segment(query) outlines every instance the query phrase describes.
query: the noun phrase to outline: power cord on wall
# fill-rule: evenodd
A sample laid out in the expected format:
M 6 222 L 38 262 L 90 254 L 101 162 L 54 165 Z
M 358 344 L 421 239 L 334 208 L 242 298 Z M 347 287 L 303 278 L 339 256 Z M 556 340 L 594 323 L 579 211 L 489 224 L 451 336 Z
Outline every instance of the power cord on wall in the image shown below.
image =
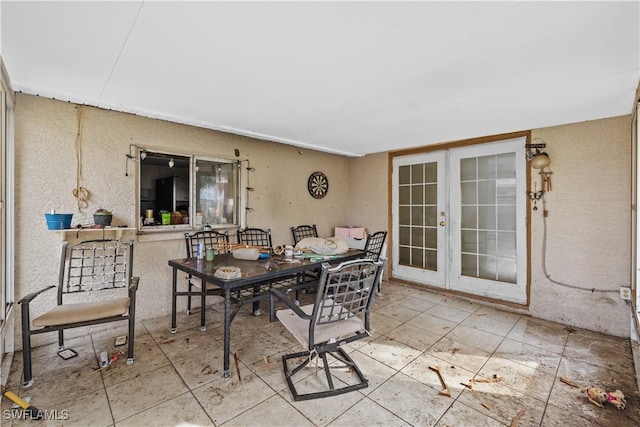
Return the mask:
M 78 128 L 76 138 L 76 150 L 77 170 L 76 181 L 77 179 L 76 187 L 72 192 L 75 199 L 76 197 L 79 212 L 88 207 L 88 201 L 91 194 L 89 190 L 81 186 L 82 176 L 82 115 L 83 111 L 82 106 L 77 106 L 78 125 Z
M 547 271 L 546 266 L 546 253 L 547 231 L 547 219 L 546 215 L 543 215 L 543 232 L 542 255 L 542 266 L 543 272 L 546 278 L 552 283 L 561 286 L 573 289 L 580 290 L 602 293 L 616 293 L 620 292 L 616 290 L 610 290 L 591 288 L 586 288 L 573 285 L 554 280 L 551 277 Z M 543 212 L 546 212 L 546 204 L 544 196 L 542 198 Z

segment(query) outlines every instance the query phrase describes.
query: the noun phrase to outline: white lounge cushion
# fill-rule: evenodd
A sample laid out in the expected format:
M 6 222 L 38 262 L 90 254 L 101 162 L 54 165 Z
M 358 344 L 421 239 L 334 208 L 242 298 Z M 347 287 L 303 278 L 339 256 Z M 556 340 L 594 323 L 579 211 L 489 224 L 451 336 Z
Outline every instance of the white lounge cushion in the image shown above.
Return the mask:
M 116 316 L 128 314 L 130 300 L 127 296 L 110 300 L 97 302 L 67 304 L 59 305 L 45 313 L 33 319 L 32 322 L 33 326 L 38 327 L 54 326 L 96 320 Z
M 349 245 L 345 239 L 341 237 L 333 237 L 323 238 L 309 237 L 301 240 L 294 246 L 298 249 L 307 249 L 312 251 L 317 254 L 326 255 L 334 255 L 347 253 L 349 249 Z

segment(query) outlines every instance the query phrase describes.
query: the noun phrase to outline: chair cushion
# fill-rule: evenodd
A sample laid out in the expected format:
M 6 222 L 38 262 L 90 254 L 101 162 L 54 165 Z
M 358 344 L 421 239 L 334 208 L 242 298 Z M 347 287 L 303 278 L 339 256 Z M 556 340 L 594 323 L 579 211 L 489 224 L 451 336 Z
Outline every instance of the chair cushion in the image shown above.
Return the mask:
M 360 318 L 355 317 L 326 324 L 316 325 L 314 329 L 314 343 L 318 344 L 327 342 L 334 338 L 337 342 L 342 337 L 346 337 L 364 329 L 364 324 Z M 305 348 L 309 348 L 309 342 L 308 338 L 309 332 L 309 320 L 300 318 L 293 310 L 289 309 L 276 311 L 276 315 L 285 328 L 289 330 L 294 336 Z M 313 310 L 314 304 L 299 307 L 307 314 L 311 314 Z
M 124 315 L 128 312 L 130 301 L 129 297 L 123 297 L 102 302 L 77 303 L 71 304 L 65 304 L 57 306 L 45 313 L 33 319 L 32 324 L 36 327 L 56 326 L 61 325 L 101 319 L 115 316 Z

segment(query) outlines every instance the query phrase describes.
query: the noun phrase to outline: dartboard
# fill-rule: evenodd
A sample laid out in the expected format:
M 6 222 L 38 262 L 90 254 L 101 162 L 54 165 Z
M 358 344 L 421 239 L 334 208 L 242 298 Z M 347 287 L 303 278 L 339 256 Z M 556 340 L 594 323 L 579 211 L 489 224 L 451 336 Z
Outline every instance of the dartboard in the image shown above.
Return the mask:
M 308 183 L 308 190 L 311 196 L 317 199 L 321 199 L 327 194 L 329 185 L 326 175 L 321 172 L 314 172 L 309 176 Z

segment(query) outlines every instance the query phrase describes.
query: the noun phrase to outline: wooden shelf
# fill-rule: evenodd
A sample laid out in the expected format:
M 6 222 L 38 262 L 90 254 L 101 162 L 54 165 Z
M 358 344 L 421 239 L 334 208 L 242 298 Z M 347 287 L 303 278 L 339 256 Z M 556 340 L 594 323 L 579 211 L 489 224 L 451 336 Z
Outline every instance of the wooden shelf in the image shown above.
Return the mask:
M 76 228 L 60 230 L 50 230 L 61 234 L 62 240 L 67 240 L 69 235 L 74 235 L 75 237 L 79 237 L 79 235 L 85 233 L 94 234 L 99 233 L 99 236 L 94 236 L 95 238 L 99 238 L 103 236 L 112 235 L 110 234 L 115 233 L 116 238 L 120 239 L 125 232 L 135 232 L 137 228 L 131 227 L 108 227 L 106 228 Z

